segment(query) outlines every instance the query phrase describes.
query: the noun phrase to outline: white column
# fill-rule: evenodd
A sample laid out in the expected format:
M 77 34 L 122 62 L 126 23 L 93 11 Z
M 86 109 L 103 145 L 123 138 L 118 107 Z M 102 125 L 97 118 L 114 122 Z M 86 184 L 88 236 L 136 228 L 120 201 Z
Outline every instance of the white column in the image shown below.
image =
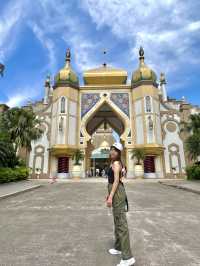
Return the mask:
M 127 149 L 126 152 L 126 160 L 127 164 L 126 162 L 127 170 L 127 178 L 132 178 L 136 177 L 134 175 L 134 163 L 133 159 L 131 159 L 132 154 L 131 153 L 131 149 Z

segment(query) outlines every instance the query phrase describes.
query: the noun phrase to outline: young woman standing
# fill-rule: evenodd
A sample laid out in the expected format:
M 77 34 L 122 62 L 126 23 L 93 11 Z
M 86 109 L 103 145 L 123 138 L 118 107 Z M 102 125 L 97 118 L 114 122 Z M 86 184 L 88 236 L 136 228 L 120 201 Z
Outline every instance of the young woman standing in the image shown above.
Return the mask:
M 121 254 L 121 262 L 116 266 L 130 266 L 135 263 L 135 259 L 132 255 L 130 244 L 129 233 L 127 221 L 126 216 L 126 211 L 125 207 L 126 203 L 128 204 L 126 193 L 124 186 L 121 180 L 122 172 L 121 152 L 123 148 L 121 143 L 115 142 L 110 148 L 110 156 L 111 162 L 110 167 L 107 174 L 108 176 L 108 194 L 106 202 L 108 207 L 112 207 L 112 211 L 114 220 L 114 227 L 115 239 L 114 248 L 109 249 L 109 253 L 113 255 Z

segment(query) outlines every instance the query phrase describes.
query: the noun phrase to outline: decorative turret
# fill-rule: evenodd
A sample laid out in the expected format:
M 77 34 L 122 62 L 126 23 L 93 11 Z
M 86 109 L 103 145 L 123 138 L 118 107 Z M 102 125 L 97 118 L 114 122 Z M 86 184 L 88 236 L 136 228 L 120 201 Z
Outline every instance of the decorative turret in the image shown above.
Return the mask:
M 141 47 L 140 46 L 139 53 L 139 67 L 134 73 L 133 71 L 132 80 L 131 82 L 133 87 L 137 87 L 139 85 L 147 83 L 148 84 L 152 84 L 156 86 L 157 86 L 156 82 L 157 78 L 155 72 L 152 70 L 145 64 L 144 59 L 144 49 Z
M 48 75 L 46 78 L 44 86 L 45 90 L 45 94 L 43 102 L 44 104 L 48 104 L 50 94 L 51 86 L 50 76 Z
M 163 100 L 164 102 L 168 100 L 167 99 L 166 86 L 165 88 L 166 82 L 165 75 L 166 74 L 162 73 L 160 75 L 160 86 L 159 86 L 161 91 Z
M 66 54 L 66 63 L 63 69 L 61 69 L 57 75 L 55 77 L 55 87 L 62 86 L 68 86 L 78 87 L 79 83 L 78 77 L 77 77 L 76 73 L 72 70 L 70 62 L 71 60 L 71 55 L 70 50 L 68 47 Z

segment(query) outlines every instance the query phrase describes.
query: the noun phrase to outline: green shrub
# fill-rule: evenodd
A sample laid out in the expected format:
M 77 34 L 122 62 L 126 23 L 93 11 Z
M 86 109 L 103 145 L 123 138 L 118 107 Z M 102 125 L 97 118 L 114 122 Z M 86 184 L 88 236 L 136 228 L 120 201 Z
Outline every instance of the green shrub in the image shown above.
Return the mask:
M 0 183 L 4 183 L 8 182 L 24 180 L 28 178 L 29 174 L 29 172 L 28 168 L 24 167 L 16 167 L 14 168 L 0 168 Z
M 200 165 L 198 165 L 194 164 L 194 165 L 186 167 L 187 179 L 190 180 L 200 180 Z

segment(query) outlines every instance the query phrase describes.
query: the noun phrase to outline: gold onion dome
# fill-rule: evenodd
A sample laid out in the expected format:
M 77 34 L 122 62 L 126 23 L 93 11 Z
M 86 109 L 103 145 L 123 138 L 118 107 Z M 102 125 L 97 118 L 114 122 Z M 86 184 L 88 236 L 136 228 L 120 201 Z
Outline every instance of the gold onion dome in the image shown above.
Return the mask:
M 156 85 L 157 76 L 156 76 L 155 72 L 146 65 L 144 61 L 144 51 L 142 47 L 140 47 L 139 54 L 139 61 L 140 59 L 139 67 L 134 73 L 133 71 L 132 80 L 132 85 L 136 85 L 135 86 L 143 82 L 147 82 Z
M 66 54 L 66 62 L 64 68 L 63 67 L 55 77 L 55 84 L 56 86 L 60 86 L 71 85 L 78 86 L 79 82 L 78 78 L 75 72 L 72 70 L 70 62 L 71 60 L 71 55 L 70 50 L 68 47 Z

